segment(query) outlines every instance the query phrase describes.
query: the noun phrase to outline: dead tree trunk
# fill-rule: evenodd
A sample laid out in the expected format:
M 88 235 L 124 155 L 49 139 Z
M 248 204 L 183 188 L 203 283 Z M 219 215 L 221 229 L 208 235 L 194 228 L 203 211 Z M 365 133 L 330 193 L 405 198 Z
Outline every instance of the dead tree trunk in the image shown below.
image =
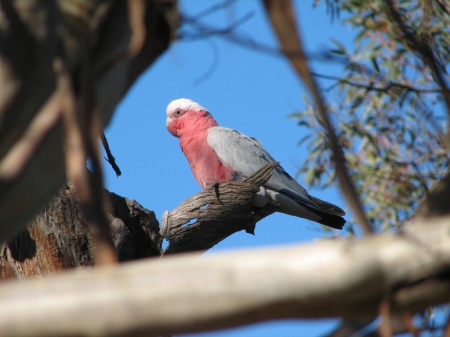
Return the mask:
M 165 214 L 161 228 L 153 212 L 146 209 L 138 203 L 105 190 L 109 197 L 112 206 L 108 215 L 111 234 L 119 262 L 191 251 L 205 251 L 232 234 L 242 230 L 252 234 L 258 221 L 277 210 L 273 207 L 255 208 L 252 204 L 252 199 L 260 186 L 270 179 L 271 172 L 278 163 L 274 162 L 266 165 L 254 174 L 245 180 L 220 184 L 213 190 L 202 191 L 183 202 L 174 210 Z M 0 279 L 13 278 L 23 278 L 53 273 L 63 269 L 94 265 L 94 241 L 83 218 L 74 188 L 65 185 L 51 203 L 50 202 L 19 236 L 0 245 L 1 252 L 0 261 Z M 162 247 L 163 235 L 170 243 L 164 252 Z M 186 225 L 194 219 L 195 223 Z
M 15 278 L 23 279 L 29 277 L 52 273 L 69 268 L 88 266 L 93 265 L 93 241 L 88 229 L 82 218 L 77 199 L 73 188 L 65 186 L 51 203 L 45 207 L 23 232 L 14 239 L 0 245 L 1 252 L 0 261 L 0 279 Z M 153 212 L 147 210 L 136 202 L 109 192 L 105 191 L 109 196 L 113 208 L 109 214 L 111 231 L 119 260 L 124 261 L 156 256 L 160 256 L 161 252 L 162 237 L 159 233 L 159 225 Z

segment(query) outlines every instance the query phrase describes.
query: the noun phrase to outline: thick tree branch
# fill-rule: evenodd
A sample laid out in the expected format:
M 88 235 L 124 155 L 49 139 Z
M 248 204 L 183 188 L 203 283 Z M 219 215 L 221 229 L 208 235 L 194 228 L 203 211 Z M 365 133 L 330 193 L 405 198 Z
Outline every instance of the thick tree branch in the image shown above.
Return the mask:
M 61 135 L 61 126 L 58 109 L 61 93 L 56 87 L 52 55 L 56 52 L 57 44 L 56 31 L 53 20 L 55 14 L 52 8 L 55 2 L 49 2 L 47 8 L 40 2 L 33 5 L 34 11 L 48 20 L 30 20 L 30 16 L 23 13 L 30 6 L 22 6 L 20 10 L 14 6 L 15 2 L 1 0 L 0 13 L 0 76 L 2 87 L 6 88 L 6 93 L 0 95 L 0 162 L 0 240 L 6 239 L 19 232 L 58 190 L 64 180 L 64 165 Z M 19 169 L 11 175 L 8 168 Z M 33 34 L 39 35 L 39 43 Z M 43 36 L 38 34 L 48 32 Z
M 274 162 L 266 165 L 250 177 L 242 181 L 234 181 L 217 185 L 210 189 L 201 192 L 185 200 L 173 211 L 164 213 L 161 228 L 161 233 L 170 243 L 164 253 L 168 254 L 199 250 L 206 250 L 210 248 L 232 234 L 241 230 L 245 230 L 253 235 L 256 223 L 260 220 L 276 211 L 275 207 L 269 206 L 258 208 L 252 206 L 252 199 L 262 185 L 270 179 L 272 171 L 279 163 Z
M 431 305 L 445 303 L 450 296 L 450 218 L 410 224 L 402 233 L 373 236 L 358 240 L 335 240 L 286 248 L 246 251 L 204 256 L 200 260 L 197 256 L 169 257 L 161 261 L 145 261 L 110 267 L 100 267 L 94 270 L 72 272 L 49 278 L 0 285 L 0 328 L 4 336 L 58 336 L 81 335 L 112 336 L 135 336 L 144 334 L 154 336 L 166 333 L 180 333 L 218 329 L 271 319 L 290 318 L 317 318 L 330 317 L 363 318 L 376 316 L 381 301 L 387 300 L 391 312 L 417 312 Z M 52 324 L 48 324 L 48 317 L 52 317 Z
M 168 47 L 177 24 L 176 0 L 162 1 L 90 1 L 84 0 L 46 1 L 30 0 L 24 5 L 19 1 L 2 1 L 0 3 L 0 79 L 2 86 L 0 97 L 0 216 L 0 241 L 9 239 L 21 231 L 57 192 L 67 176 L 75 179 L 81 196 L 88 188 L 83 188 L 80 167 L 85 165 L 87 156 L 93 160 L 97 184 L 93 191 L 97 193 L 85 206 L 93 205 L 90 213 L 97 223 L 103 223 L 102 232 L 106 228 L 104 216 L 99 216 L 104 204 L 101 199 L 101 181 L 99 173 L 97 141 L 103 127 L 108 123 L 117 104 L 138 76 Z M 66 132 L 70 126 L 74 137 L 74 123 L 67 122 L 69 111 L 72 121 L 78 121 L 82 139 L 67 145 L 66 149 L 72 158 L 66 158 L 62 143 L 69 138 Z M 66 128 L 62 127 L 61 116 L 65 116 Z M 68 165 L 80 163 L 65 170 L 65 158 Z M 74 144 L 85 148 L 72 149 Z

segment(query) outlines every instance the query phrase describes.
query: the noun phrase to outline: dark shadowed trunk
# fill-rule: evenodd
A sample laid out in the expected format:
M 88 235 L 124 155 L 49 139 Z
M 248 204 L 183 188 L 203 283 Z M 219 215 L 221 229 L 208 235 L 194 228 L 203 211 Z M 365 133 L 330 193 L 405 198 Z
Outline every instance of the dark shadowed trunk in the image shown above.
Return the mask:
M 93 265 L 93 243 L 87 227 L 83 220 L 75 194 L 74 189 L 67 186 L 59 191 L 57 197 L 47 206 L 40 213 L 20 235 L 1 245 L 0 268 L 0 279 L 23 278 L 47 274 L 59 271 L 63 269 Z M 162 237 L 159 233 L 159 225 L 154 213 L 145 209 L 135 201 L 105 191 L 109 196 L 113 209 L 109 215 L 110 224 L 114 243 L 117 250 L 120 261 L 125 261 L 148 257 L 159 256 L 161 252 Z

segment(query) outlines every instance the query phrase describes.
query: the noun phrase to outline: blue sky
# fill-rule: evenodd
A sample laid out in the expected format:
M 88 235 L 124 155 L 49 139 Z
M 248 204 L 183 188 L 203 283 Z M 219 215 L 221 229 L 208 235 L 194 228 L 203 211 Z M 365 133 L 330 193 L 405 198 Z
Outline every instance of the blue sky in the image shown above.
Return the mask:
M 176 41 L 139 79 L 118 107 L 106 133 L 112 151 L 123 174 L 119 179 L 105 162 L 105 174 L 106 186 L 110 191 L 137 201 L 147 208 L 153 210 L 159 221 L 164 210 L 172 210 L 183 200 L 200 191 L 200 187 L 194 179 L 187 162 L 178 145 L 178 140 L 169 134 L 165 127 L 165 108 L 171 100 L 183 97 L 197 101 L 211 112 L 220 125 L 238 130 L 246 135 L 258 138 L 275 159 L 293 176 L 305 158 L 305 147 L 298 147 L 297 143 L 305 131 L 297 126 L 295 121 L 287 117 L 290 113 L 304 109 L 303 95 L 306 91 L 285 59 L 243 47 L 218 37 L 194 41 Z M 275 214 L 258 223 L 254 236 L 242 232 L 234 234 L 212 249 L 211 253 L 232 249 L 305 243 L 322 238 L 323 233 L 319 225 L 309 221 L 282 214 Z M 313 10 L 313 0 L 300 0 L 295 2 L 304 40 L 308 51 L 317 52 L 331 46 L 330 38 L 342 41 L 348 46 L 355 34 L 336 21 L 332 24 L 323 4 Z M 233 21 L 249 13 L 253 13 L 252 17 L 237 29 L 239 33 L 276 48 L 277 43 L 260 1 L 240 0 L 229 9 L 209 16 L 201 21 L 217 27 L 226 27 Z M 246 327 L 189 336 L 217 337 L 222 336 L 242 337 L 247 336 L 319 336 L 336 326 L 338 320 L 305 321 L 301 319 L 257 324 Z M 219 1 L 186 1 L 180 1 L 180 11 L 192 16 Z M 311 194 L 346 208 L 345 202 L 336 188 L 324 190 L 307 189 Z M 315 62 L 314 70 L 337 76 L 342 71 L 339 65 Z M 302 175 L 297 179 L 304 185 Z

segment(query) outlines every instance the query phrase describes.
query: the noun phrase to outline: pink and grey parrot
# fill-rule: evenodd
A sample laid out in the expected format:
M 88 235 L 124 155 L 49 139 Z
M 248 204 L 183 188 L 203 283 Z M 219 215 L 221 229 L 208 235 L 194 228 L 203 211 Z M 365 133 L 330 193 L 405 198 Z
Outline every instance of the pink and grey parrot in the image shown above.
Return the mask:
M 259 141 L 232 129 L 219 126 L 208 110 L 191 100 L 182 98 L 172 101 L 167 108 L 166 127 L 172 135 L 179 138 L 181 148 L 187 159 L 196 180 L 204 189 L 212 187 L 216 184 L 232 180 L 240 180 L 250 176 L 267 163 L 275 161 L 271 155 L 264 149 Z M 346 221 L 342 217 L 346 213 L 339 207 L 309 195 L 307 191 L 292 178 L 281 166 L 276 166 L 269 181 L 262 187 L 253 200 L 254 206 L 263 207 L 268 204 L 276 205 L 278 211 L 291 215 L 308 219 L 341 230 Z

